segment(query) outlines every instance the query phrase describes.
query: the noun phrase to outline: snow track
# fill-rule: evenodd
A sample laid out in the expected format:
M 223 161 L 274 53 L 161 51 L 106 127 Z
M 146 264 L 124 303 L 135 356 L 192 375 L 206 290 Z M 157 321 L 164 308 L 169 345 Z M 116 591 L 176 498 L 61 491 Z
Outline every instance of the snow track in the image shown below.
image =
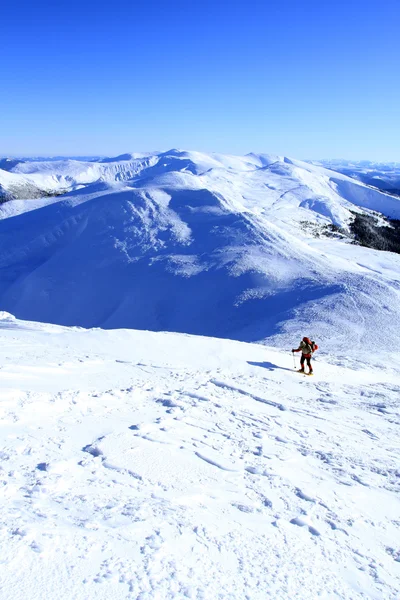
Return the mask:
M 314 379 L 303 378 L 290 369 L 290 356 L 255 345 L 173 334 L 122 331 L 78 330 L 23 323 L 6 318 L 1 323 L 0 413 L 1 541 L 0 597 L 8 600 L 45 598 L 62 599 L 239 599 L 397 599 L 400 580 L 400 506 L 397 494 L 400 473 L 398 435 L 400 378 L 388 367 L 386 372 L 339 367 L 326 361 L 316 362 Z

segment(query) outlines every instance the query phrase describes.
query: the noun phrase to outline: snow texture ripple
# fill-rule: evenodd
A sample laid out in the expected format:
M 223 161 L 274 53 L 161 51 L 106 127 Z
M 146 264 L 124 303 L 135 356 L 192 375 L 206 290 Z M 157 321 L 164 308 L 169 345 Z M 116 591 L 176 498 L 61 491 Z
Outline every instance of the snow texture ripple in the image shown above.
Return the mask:
M 338 365 L 334 354 L 316 361 L 314 379 L 294 373 L 291 355 L 258 345 L 171 333 L 89 330 L 23 322 L 3 313 L 0 322 L 1 351 L 0 372 L 0 532 L 0 597 L 6 599 L 110 600 L 219 599 L 242 600 L 339 598 L 345 600 L 377 599 L 397 600 L 400 585 L 399 404 L 400 381 L 396 359 L 382 371 L 344 360 Z

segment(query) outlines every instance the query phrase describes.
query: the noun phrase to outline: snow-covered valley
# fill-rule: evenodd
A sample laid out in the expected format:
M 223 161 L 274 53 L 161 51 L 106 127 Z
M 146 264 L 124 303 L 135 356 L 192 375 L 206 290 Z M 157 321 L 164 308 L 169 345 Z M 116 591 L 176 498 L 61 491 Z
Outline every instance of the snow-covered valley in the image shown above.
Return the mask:
M 316 359 L 314 379 L 294 373 L 291 353 L 257 345 L 170 333 L 71 329 L 18 321 L 4 313 L 0 321 L 1 543 L 0 597 L 8 600 L 59 599 L 238 599 L 397 599 L 400 585 L 399 404 L 398 353 L 384 369 L 370 369 L 342 358 L 339 365 L 334 353 Z

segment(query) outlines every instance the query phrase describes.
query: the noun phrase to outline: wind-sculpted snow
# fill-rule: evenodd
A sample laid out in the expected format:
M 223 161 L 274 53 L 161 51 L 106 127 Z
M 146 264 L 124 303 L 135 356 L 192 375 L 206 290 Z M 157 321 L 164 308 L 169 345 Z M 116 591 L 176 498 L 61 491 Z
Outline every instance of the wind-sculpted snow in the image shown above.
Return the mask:
M 370 367 L 337 355 L 335 346 L 315 362 L 314 379 L 294 372 L 291 355 L 264 346 L 169 333 L 70 329 L 18 320 L 0 312 L 0 597 L 5 600 L 184 600 L 245 600 L 357 600 L 374 599 L 397 600 L 400 583 L 399 510 L 399 353 L 393 355 L 384 368 Z
M 157 154 L 125 155 L 96 162 L 73 161 L 20 162 L 6 175 L 29 178 L 55 187 L 70 185 L 70 191 L 62 197 L 25 202 L 7 202 L 0 210 L 0 307 L 22 318 L 68 325 L 111 328 L 124 327 L 182 332 L 252 341 L 270 338 L 270 343 L 293 345 L 292 339 L 306 332 L 322 341 L 334 340 L 338 346 L 350 346 L 348 352 L 357 352 L 385 332 L 384 350 L 399 345 L 399 335 L 391 325 L 400 318 L 399 287 L 400 258 L 396 255 L 358 247 L 351 244 L 349 225 L 355 213 L 377 211 L 393 218 L 399 215 L 400 201 L 324 168 L 272 155 L 227 156 L 175 150 Z

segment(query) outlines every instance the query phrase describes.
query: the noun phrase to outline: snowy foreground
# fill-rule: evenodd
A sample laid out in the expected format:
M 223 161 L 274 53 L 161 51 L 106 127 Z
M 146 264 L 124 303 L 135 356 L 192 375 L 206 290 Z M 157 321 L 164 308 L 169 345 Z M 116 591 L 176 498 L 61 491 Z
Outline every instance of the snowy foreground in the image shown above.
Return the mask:
M 73 329 L 17 321 L 5 313 L 0 321 L 1 496 L 0 595 L 2 599 L 200 599 L 399 599 L 400 567 L 399 438 L 399 404 L 400 378 L 396 371 L 399 355 L 384 369 L 369 368 L 321 353 L 312 379 L 294 372 L 291 354 L 257 345 L 170 333 Z

